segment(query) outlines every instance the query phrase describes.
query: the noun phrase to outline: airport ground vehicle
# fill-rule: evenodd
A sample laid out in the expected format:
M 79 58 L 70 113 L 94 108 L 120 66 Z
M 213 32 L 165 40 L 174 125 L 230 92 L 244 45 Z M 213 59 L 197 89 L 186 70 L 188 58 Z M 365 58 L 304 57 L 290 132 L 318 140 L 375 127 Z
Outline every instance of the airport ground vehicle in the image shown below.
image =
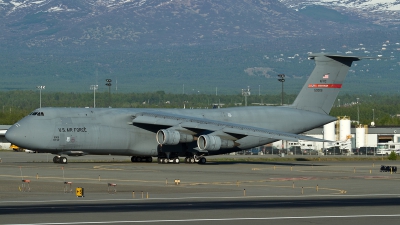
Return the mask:
M 377 149 L 377 147 L 361 147 L 357 149 L 353 149 L 353 154 L 356 155 L 376 155 Z
M 38 152 L 31 150 L 27 149 L 23 150 L 28 153 L 36 153 Z
M 265 146 L 264 153 L 267 154 L 280 154 L 282 151 L 282 149 L 279 149 L 273 146 L 267 146 L 266 148 Z M 286 153 L 285 150 L 283 153 L 287 154 Z
M 309 155 L 318 155 L 319 154 L 317 150 L 310 150 Z
M 332 147 L 331 147 L 324 149 L 324 154 L 327 155 L 345 155 L 349 154 L 349 150 L 347 149 L 341 149 L 340 146 L 334 146 Z
M 25 150 L 25 149 L 18 146 L 12 143 L 11 142 L 10 149 L 12 149 L 13 151 L 22 152 Z
M 397 153 L 398 155 L 400 154 L 399 149 L 400 151 L 400 143 L 394 142 L 388 142 L 386 143 L 378 143 L 377 145 L 377 149 L 376 154 L 379 155 L 388 155 L 393 151 Z
M 288 154 L 297 155 L 301 155 L 303 154 L 302 150 L 300 146 L 290 146 L 288 152 L 290 153 Z

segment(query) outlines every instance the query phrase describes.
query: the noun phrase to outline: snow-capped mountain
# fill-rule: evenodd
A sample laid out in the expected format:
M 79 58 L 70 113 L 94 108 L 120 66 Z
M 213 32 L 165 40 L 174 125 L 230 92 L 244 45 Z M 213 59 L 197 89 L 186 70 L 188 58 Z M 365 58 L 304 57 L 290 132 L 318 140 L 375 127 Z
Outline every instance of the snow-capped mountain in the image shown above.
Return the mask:
M 357 53 L 379 55 L 390 58 L 386 64 L 353 68 L 361 72 L 368 71 L 372 74 L 383 74 L 393 80 L 397 79 L 398 63 L 396 54 L 400 51 L 398 40 L 399 34 L 399 1 L 345 0 L 341 1 L 315 0 L 300 1 L 296 0 L 0 0 L 0 75 L 3 81 L 0 85 L 0 89 L 17 89 L 24 88 L 30 90 L 36 85 L 45 85 L 59 91 L 74 88 L 81 91 L 87 89 L 97 77 L 110 78 L 119 77 L 119 88 L 124 84 L 127 90 L 156 90 L 163 85 L 175 91 L 177 80 L 194 87 L 226 86 L 239 85 L 259 85 L 259 79 L 247 79 L 247 68 L 258 68 L 262 71 L 274 71 L 273 77 L 283 71 L 287 74 L 302 75 L 301 70 L 307 67 L 306 52 L 329 51 L 348 54 Z M 270 82 L 272 89 L 277 87 Z
M 369 11 L 384 11 L 388 10 L 395 11 L 400 11 L 400 0 L 300 0 L 278 0 L 291 8 L 297 8 L 302 7 L 308 5 L 321 5 L 333 7 L 341 7 L 357 9 Z
M 389 27 L 398 26 L 400 23 L 400 0 L 278 0 L 282 3 L 288 7 L 293 9 L 297 11 L 303 9 L 308 6 L 323 6 L 341 12 L 341 13 L 354 16 L 355 15 L 366 20 L 371 22 L 375 24 Z
M 0 27 L 2 31 L 0 35 L 0 46 L 60 46 L 117 45 L 121 46 L 134 44 L 159 45 L 195 45 L 206 43 L 248 42 L 252 40 L 268 40 L 282 38 L 314 37 L 324 35 L 331 35 L 376 29 L 376 25 L 392 29 L 398 29 L 400 0 L 385 1 L 369 0 L 344 0 L 340 1 L 324 0 L 319 1 L 313 0 L 300 1 L 296 0 L 263 0 L 253 1 L 231 0 L 84 0 L 80 1 L 62 0 L 0 0 Z M 310 6 L 321 6 L 329 10 L 330 17 L 316 13 L 322 9 L 304 10 Z

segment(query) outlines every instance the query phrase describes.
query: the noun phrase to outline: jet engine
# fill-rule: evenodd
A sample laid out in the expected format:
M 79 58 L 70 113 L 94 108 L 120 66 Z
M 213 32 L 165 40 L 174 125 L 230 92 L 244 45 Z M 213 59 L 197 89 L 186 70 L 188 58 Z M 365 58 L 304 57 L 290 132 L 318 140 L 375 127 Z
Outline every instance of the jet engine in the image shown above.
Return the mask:
M 171 129 L 162 129 L 158 131 L 156 137 L 158 144 L 163 145 L 176 145 L 179 143 L 186 143 L 194 141 L 194 137 L 192 135 L 184 134 L 183 134 L 178 131 Z
M 217 136 L 207 135 L 200 135 L 197 141 L 198 148 L 201 150 L 218 150 L 222 148 L 231 148 L 235 146 L 235 144 L 233 141 L 229 140 L 224 140 Z

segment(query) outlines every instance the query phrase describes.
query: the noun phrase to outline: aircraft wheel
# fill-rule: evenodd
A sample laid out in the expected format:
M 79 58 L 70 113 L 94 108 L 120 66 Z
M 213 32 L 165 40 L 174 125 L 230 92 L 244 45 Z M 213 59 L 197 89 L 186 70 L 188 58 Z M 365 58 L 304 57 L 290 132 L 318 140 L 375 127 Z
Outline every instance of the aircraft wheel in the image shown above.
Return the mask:
M 60 163 L 61 161 L 59 156 L 56 156 L 53 158 L 53 162 L 56 163 Z
M 190 158 L 190 163 L 195 163 L 195 159 L 194 158 Z
M 206 158 L 204 157 L 202 157 L 200 158 L 198 163 L 201 164 L 206 164 Z
M 65 157 L 60 157 L 59 161 L 60 159 L 60 163 L 65 164 L 69 163 L 68 162 L 67 158 Z
M 176 158 L 172 161 L 176 164 L 179 164 L 180 163 L 180 159 L 178 158 Z
M 152 157 L 151 156 L 146 158 L 146 162 L 150 162 L 148 163 L 152 162 Z
M 136 161 L 136 157 L 132 156 L 131 158 L 131 162 L 135 162 Z

